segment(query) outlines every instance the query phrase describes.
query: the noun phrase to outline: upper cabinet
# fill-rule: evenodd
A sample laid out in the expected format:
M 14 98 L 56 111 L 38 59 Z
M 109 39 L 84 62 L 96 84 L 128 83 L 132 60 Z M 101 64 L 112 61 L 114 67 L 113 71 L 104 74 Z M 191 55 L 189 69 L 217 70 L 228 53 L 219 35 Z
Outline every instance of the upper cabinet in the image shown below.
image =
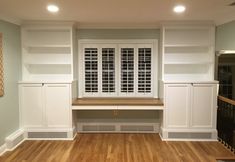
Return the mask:
M 22 26 L 22 80 L 25 81 L 70 81 L 76 79 L 77 69 L 76 65 L 77 60 L 76 55 L 77 57 L 76 49 L 77 51 L 76 35 L 76 31 L 74 27 L 74 23 L 70 22 L 58 23 L 45 23 L 29 23 Z
M 214 80 L 214 54 L 215 56 L 214 49 L 214 40 L 215 30 L 213 25 L 207 24 L 164 24 L 161 29 L 162 39 L 161 59 L 162 63 L 162 80 L 165 81 L 210 81 Z

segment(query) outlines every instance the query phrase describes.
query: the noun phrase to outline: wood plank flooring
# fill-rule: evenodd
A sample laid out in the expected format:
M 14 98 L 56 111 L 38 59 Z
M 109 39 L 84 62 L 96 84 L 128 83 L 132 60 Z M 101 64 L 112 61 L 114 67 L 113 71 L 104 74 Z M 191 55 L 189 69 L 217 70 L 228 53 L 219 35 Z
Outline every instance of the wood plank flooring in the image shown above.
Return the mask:
M 12 162 L 16 161 L 21 162 L 215 162 L 217 157 L 235 158 L 234 154 L 227 150 L 223 145 L 218 142 L 165 142 L 161 140 L 158 134 L 78 134 L 74 141 L 25 141 L 16 149 L 14 151 L 5 153 L 0 159 L 1 162 Z

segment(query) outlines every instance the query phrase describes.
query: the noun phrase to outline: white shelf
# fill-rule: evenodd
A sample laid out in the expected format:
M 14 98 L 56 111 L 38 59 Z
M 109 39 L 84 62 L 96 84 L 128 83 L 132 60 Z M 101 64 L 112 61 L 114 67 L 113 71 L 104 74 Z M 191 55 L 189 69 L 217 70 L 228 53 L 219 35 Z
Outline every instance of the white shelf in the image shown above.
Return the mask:
M 194 81 L 196 80 L 187 80 L 183 81 L 177 80 L 174 81 L 167 80 L 163 81 L 164 83 L 171 84 L 186 84 L 190 83 L 197 84 L 217 84 L 220 82 L 215 80 L 207 81 L 209 80 L 205 81 L 201 80 L 202 81 L 198 80 Z
M 212 65 L 212 62 L 199 62 L 194 61 L 190 62 L 166 62 L 163 64 L 168 65 L 208 65 L 208 67 L 211 63 Z
M 62 45 L 64 44 L 58 45 L 59 44 L 55 45 L 51 45 L 41 44 L 42 45 L 38 44 L 36 45 L 23 45 L 27 48 L 71 48 L 71 45 L 67 44 L 69 45 Z
M 71 55 L 65 54 L 61 54 L 57 55 L 53 54 L 42 54 L 44 55 L 38 54 L 24 54 L 25 58 L 23 62 L 26 64 L 71 64 Z
M 203 25 L 197 26 L 184 25 L 184 26 L 171 25 L 169 29 L 167 25 L 163 27 L 162 32 L 163 32 L 162 63 L 162 79 L 169 81 L 188 81 L 186 80 L 195 81 L 202 81 L 213 80 L 214 76 L 214 30 L 213 26 L 209 26 L 207 25 L 203 27 Z
M 198 47 L 201 48 L 202 47 L 209 48 L 207 47 L 211 45 L 199 44 L 165 44 L 164 46 L 165 48 L 169 48 L 173 47 L 171 48 L 175 47 L 173 48 L 177 47 L 179 48 L 190 47 Z
M 57 80 L 62 81 L 73 80 L 74 70 L 77 60 L 74 60 L 75 42 L 73 42 L 75 35 L 74 29 L 72 23 L 69 25 L 63 25 L 59 26 L 55 24 L 51 23 L 52 24 L 44 23 L 37 24 L 27 24 L 22 27 L 22 63 L 23 75 L 22 79 L 25 81 L 32 81 L 32 80 L 36 81 Z
M 31 45 L 33 46 L 24 46 L 24 47 L 26 50 L 28 54 L 71 54 L 71 45 L 33 45 L 35 46 Z
M 58 62 L 52 63 L 53 62 L 49 63 L 49 62 L 44 63 L 40 62 L 32 62 L 34 63 L 31 62 L 29 63 L 25 63 L 25 65 L 69 65 L 69 66 L 72 64 L 68 63 L 58 63 L 60 62 L 56 63 Z
M 18 81 L 18 84 L 40 84 L 44 83 L 49 84 L 70 84 L 74 81 L 73 80 L 69 81 L 58 81 L 60 80 L 52 81 L 45 80 L 37 81 L 39 80 L 32 81 L 34 80 L 29 81 L 28 79 L 27 81 L 21 80 L 23 81 Z

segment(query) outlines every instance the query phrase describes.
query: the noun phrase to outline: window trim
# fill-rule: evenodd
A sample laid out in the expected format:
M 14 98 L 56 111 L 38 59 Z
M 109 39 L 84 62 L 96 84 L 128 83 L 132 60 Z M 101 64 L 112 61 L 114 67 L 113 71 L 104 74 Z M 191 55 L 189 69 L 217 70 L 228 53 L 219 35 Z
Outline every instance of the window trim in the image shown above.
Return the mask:
M 149 97 L 158 98 L 158 72 L 159 74 L 158 64 L 159 57 L 158 50 L 158 39 L 125 39 L 123 40 L 119 39 L 115 40 L 105 39 L 78 39 L 78 64 L 79 62 L 78 69 L 78 98 L 87 97 Z M 85 93 L 84 88 L 84 77 L 83 79 L 84 73 L 84 53 L 83 55 L 84 48 L 98 48 L 98 69 L 102 68 L 100 61 L 102 61 L 101 53 L 100 52 L 102 48 L 115 48 L 116 55 L 115 56 L 115 89 L 116 89 L 115 93 L 103 93 L 99 89 L 99 92 L 91 94 L 92 93 Z M 152 87 L 151 93 L 146 94 L 142 93 L 138 93 L 138 56 L 134 56 L 135 61 L 134 68 L 134 93 L 128 94 L 121 93 L 120 86 L 120 74 L 121 76 L 120 69 L 120 60 L 121 54 L 120 48 L 125 47 L 134 47 L 134 55 L 138 55 L 138 48 L 152 48 L 152 56 L 151 54 L 152 59 L 151 70 L 152 74 L 151 81 L 151 89 Z M 100 88 L 102 84 L 101 82 L 102 80 L 102 70 L 98 70 L 98 77 L 101 77 L 101 79 L 98 79 L 98 84 Z M 158 70 L 153 70 L 157 68 Z

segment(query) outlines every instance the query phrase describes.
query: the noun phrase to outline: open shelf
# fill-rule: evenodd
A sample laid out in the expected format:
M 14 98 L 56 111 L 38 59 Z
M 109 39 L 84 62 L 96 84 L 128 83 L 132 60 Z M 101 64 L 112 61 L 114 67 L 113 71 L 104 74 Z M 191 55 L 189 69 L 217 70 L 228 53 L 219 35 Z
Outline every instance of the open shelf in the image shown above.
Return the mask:
M 164 44 L 167 45 L 171 45 L 196 46 L 194 45 L 198 46 L 198 45 L 202 46 L 209 45 L 211 42 L 209 35 L 210 34 L 210 30 L 207 28 L 198 28 L 194 27 L 196 28 L 177 28 L 165 29 L 165 40 Z
M 209 44 L 208 45 L 202 44 L 165 44 L 164 47 L 167 48 L 208 48 Z
M 25 38 L 24 43 L 30 45 L 52 45 L 50 46 L 57 45 L 70 45 L 71 43 L 71 31 L 69 30 L 60 30 L 49 29 L 45 30 L 26 30 L 25 33 Z
M 25 54 L 24 57 L 25 55 L 24 63 L 27 64 L 43 64 L 41 65 L 46 64 L 71 64 L 71 55 L 64 54 L 60 54 L 55 56 L 55 54 L 49 54 L 45 55 L 37 54 L 30 55 L 32 54 Z
M 35 74 L 33 75 L 37 74 L 39 75 L 42 74 L 71 74 L 71 65 L 69 64 L 27 64 L 26 67 L 28 71 L 31 74 Z
M 162 49 L 163 53 L 162 59 L 163 63 L 163 81 L 184 81 L 188 80 L 193 81 L 200 81 L 213 80 L 214 72 L 214 40 L 213 33 L 214 31 L 212 26 L 203 26 L 205 27 L 190 25 L 173 25 L 167 26 L 163 26 L 163 45 Z
M 22 29 L 22 60 L 23 76 L 22 80 L 26 81 L 29 80 L 57 80 L 55 79 L 62 80 L 73 80 L 74 63 L 76 63 L 76 60 L 74 60 L 74 46 L 76 46 L 73 41 L 75 36 L 74 28 L 72 23 L 68 25 L 67 23 L 51 24 L 44 23 L 40 24 L 33 24 L 25 25 Z
M 202 81 L 211 80 L 211 78 L 207 77 L 213 75 L 211 74 L 212 72 L 211 65 L 205 64 L 180 64 L 182 65 L 176 64 L 170 64 L 164 66 L 165 72 L 164 77 L 165 75 L 164 80 L 169 81 L 177 80 L 178 81 L 188 81 L 186 80 Z
M 198 61 L 184 62 L 177 62 L 171 61 L 173 62 L 166 62 L 166 60 L 164 64 L 167 65 L 193 65 L 191 64 L 196 65 L 207 65 L 212 64 L 212 62 L 208 62 L 204 61 L 206 62 Z
M 177 45 L 164 45 L 164 49 L 165 53 L 172 54 L 203 54 L 208 53 L 208 52 L 210 48 L 210 46 L 200 45 L 193 45 L 195 46 L 189 45 L 183 45 L 185 46 L 179 45 L 181 46 Z

